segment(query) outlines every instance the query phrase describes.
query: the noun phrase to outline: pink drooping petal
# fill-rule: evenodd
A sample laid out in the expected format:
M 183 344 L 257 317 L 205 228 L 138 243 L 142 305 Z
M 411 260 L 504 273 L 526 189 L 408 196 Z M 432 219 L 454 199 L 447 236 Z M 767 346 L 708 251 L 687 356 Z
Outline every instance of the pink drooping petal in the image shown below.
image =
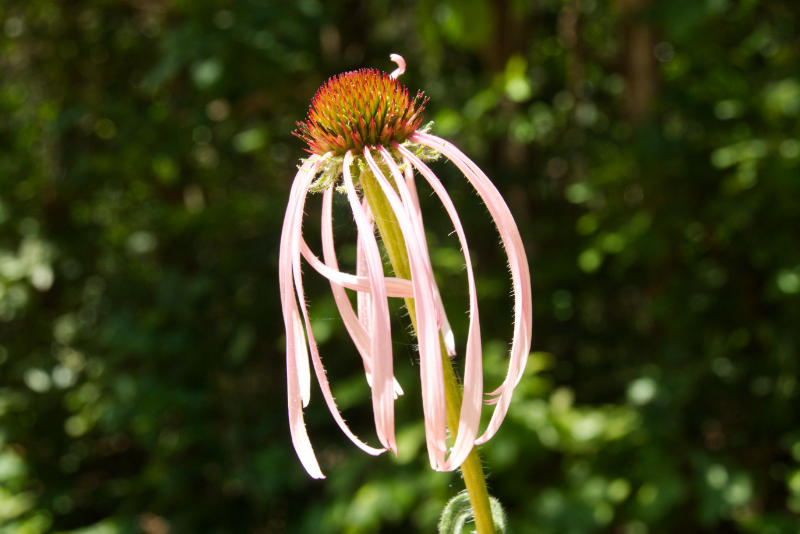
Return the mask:
M 315 270 L 333 284 L 345 288 L 360 292 L 369 293 L 369 280 L 366 276 L 347 273 L 338 270 L 338 267 L 333 267 L 330 262 L 324 263 L 316 256 L 304 240 L 300 244 L 302 255 Z M 390 277 L 386 277 L 387 296 L 397 298 L 408 298 L 412 296 L 412 288 L 411 281 L 402 278 Z
M 404 178 L 405 182 L 413 201 L 416 210 L 421 211 L 418 194 L 416 188 L 413 169 L 411 165 L 404 158 Z
M 367 163 L 388 201 L 395 215 L 404 238 L 408 257 L 417 315 L 417 335 L 419 343 L 420 361 L 420 369 L 426 438 L 431 466 L 437 470 L 443 470 L 445 465 L 446 445 L 446 410 L 443 373 L 438 330 L 436 326 L 436 307 L 433 288 L 435 284 L 432 273 L 426 261 L 425 249 L 422 244 L 425 240 L 420 218 L 415 216 L 413 203 L 408 195 L 402 179 L 397 184 L 401 193 L 405 190 L 406 196 L 402 201 L 371 155 L 369 148 L 365 147 L 364 154 Z
M 435 294 L 438 316 L 438 321 L 447 354 L 453 357 L 456 353 L 455 338 L 442 301 L 438 286 L 434 285 Z M 404 180 L 414 207 L 415 213 L 419 214 L 420 221 L 422 221 L 421 210 L 414 180 L 412 167 L 406 161 Z M 427 242 L 421 243 L 425 248 L 425 257 L 430 261 L 430 256 L 427 247 Z M 401 181 L 400 178 L 395 177 L 396 180 Z
M 298 220 L 302 212 L 305 196 L 321 159 L 312 156 L 302 166 L 295 177 L 291 190 L 281 235 L 279 262 L 279 282 L 286 337 L 287 379 L 287 392 L 290 432 L 293 445 L 303 466 L 312 478 L 325 478 L 319 466 L 308 436 L 303 417 L 303 396 L 297 361 L 304 358 L 308 369 L 308 358 L 304 337 L 296 304 L 292 279 L 292 265 L 290 244 L 297 229 Z
M 438 137 L 417 131 L 409 140 L 438 151 L 457 166 L 479 194 L 487 207 L 497 227 L 508 257 L 514 295 L 515 318 L 508 372 L 502 385 L 494 393 L 500 394 L 489 425 L 484 433 L 476 440 L 476 444 L 484 443 L 495 434 L 507 412 L 513 390 L 521 379 L 530 349 L 532 334 L 532 300 L 529 269 L 522 241 L 519 232 L 509 209 L 499 192 L 489 179 L 471 160 L 452 144 Z
M 381 255 L 375 237 L 359 199 L 352 180 L 350 169 L 353 157 L 352 152 L 348 151 L 344 156 L 343 167 L 343 179 L 351 209 L 355 220 L 359 235 L 363 238 L 366 263 L 371 286 L 370 291 L 372 298 L 372 314 L 370 320 L 372 329 L 371 344 L 373 373 L 372 400 L 377 434 L 383 445 L 397 453 L 396 441 L 394 428 L 393 362 L 391 344 L 391 334 L 386 289 Z
M 343 322 L 363 361 L 368 384 L 372 387 L 372 360 L 370 352 L 370 335 L 360 322 L 343 287 L 348 287 L 365 293 L 369 292 L 369 279 L 365 276 L 357 277 L 339 271 L 334 244 L 332 212 L 332 204 L 333 188 L 327 188 L 323 194 L 321 232 L 323 250 L 324 264 L 322 264 L 303 242 L 304 250 L 304 256 L 318 271 L 329 279 L 333 296 Z M 393 278 L 386 278 L 388 295 L 404 297 L 412 295 L 411 281 Z M 404 392 L 395 378 L 394 383 L 394 389 L 395 399 Z M 352 282 L 355 278 L 355 283 L 349 284 L 344 280 Z M 393 288 L 391 281 L 397 281 Z M 403 289 L 398 293 L 398 288 Z
M 359 319 L 365 330 L 370 331 L 371 304 L 372 298 L 369 292 L 357 292 L 357 314 Z M 366 259 L 364 251 L 364 238 L 359 235 L 357 239 L 356 266 L 356 275 L 367 277 L 367 268 Z M 371 233 L 374 235 L 374 226 L 366 199 L 362 206 L 368 218 Z
M 302 423 L 302 407 L 292 400 L 294 396 L 298 396 L 300 386 L 297 373 L 292 371 L 297 367 L 295 361 L 297 354 L 307 354 L 306 341 L 310 350 L 313 367 L 324 398 L 334 419 L 348 438 L 361 449 L 370 454 L 376 455 L 385 451 L 367 445 L 357 438 L 344 421 L 336 406 L 314 338 L 306 308 L 300 268 L 300 243 L 302 239 L 302 228 L 303 210 L 308 189 L 313 180 L 320 160 L 314 160 L 318 163 L 300 178 L 296 178 L 284 223 L 284 230 L 282 234 L 280 260 L 280 279 L 283 313 L 286 322 L 287 342 L 287 369 L 289 377 L 290 401 L 290 427 L 292 431 L 293 441 L 303 464 L 312 476 L 319 478 L 322 474 L 318 467 L 312 451 L 309 458 L 310 445 L 304 425 L 297 423 Z M 303 330 L 298 312 L 299 301 L 305 327 L 305 340 L 302 334 Z
M 372 455 L 379 455 L 386 450 L 372 447 L 364 443 L 353 433 L 345 422 L 336 405 L 318 349 L 313 333 L 306 305 L 301 271 L 299 245 L 302 235 L 302 205 L 301 207 L 301 217 L 296 229 L 296 234 L 292 236 L 293 240 L 290 242 L 295 290 L 304 322 L 307 340 L 316 377 L 326 403 L 334 419 L 348 438 L 361 449 Z
M 446 352 L 449 356 L 456 356 L 455 337 L 445 311 L 443 302 L 437 286 L 435 295 L 434 295 L 437 308 L 437 323 L 441 332 Z
M 290 194 L 290 201 L 289 206 L 292 210 L 288 208 L 284 222 L 285 232 L 282 236 L 281 246 L 286 245 L 286 249 L 281 249 L 281 261 L 288 259 L 291 263 L 293 256 L 293 251 L 292 247 L 296 236 L 302 223 L 302 213 L 308 189 L 293 189 Z M 310 378 L 309 357 L 305 341 L 296 345 L 294 362 L 300 390 L 303 408 L 308 405 L 310 398 Z M 310 158 L 301 169 L 307 168 L 310 178 L 305 174 L 296 178 L 295 182 L 305 183 L 306 179 L 313 179 L 320 165 L 324 158 Z M 304 331 L 300 321 L 295 321 L 293 326 L 291 335 L 295 338 L 304 339 Z M 296 304 L 295 300 L 295 314 L 297 314 Z M 290 332 L 287 327 L 287 338 Z M 293 268 L 290 274 L 294 275 Z
M 394 145 L 405 157 L 405 161 L 414 165 L 427 181 L 442 203 L 453 224 L 463 254 L 467 272 L 470 305 L 468 333 L 466 351 L 463 397 L 456 440 L 449 458 L 447 468 L 454 469 L 461 465 L 471 450 L 477 436 L 480 420 L 483 392 L 482 350 L 477 294 L 475 282 L 466 235 L 455 207 L 446 190 L 434 173 L 417 157 L 400 145 Z M 400 171 L 387 149 L 382 148 L 381 153 L 397 181 L 400 177 Z M 405 183 L 401 188 L 401 193 Z
M 371 332 L 370 324 L 370 319 L 372 312 L 372 295 L 367 291 L 357 291 L 357 317 L 365 332 Z M 358 276 L 366 278 L 368 273 L 366 259 L 364 252 L 364 237 L 359 234 L 357 240 L 356 265 L 356 272 Z M 413 290 L 411 287 L 410 280 L 406 281 L 408 285 L 402 288 L 410 293 L 408 294 L 393 294 L 389 284 L 393 280 L 403 280 L 394 278 L 386 277 L 387 285 L 387 294 L 390 296 L 396 296 L 400 297 L 413 296 Z M 364 197 L 362 200 L 362 207 L 369 223 L 369 234 L 374 235 L 374 221 L 367 201 Z M 395 377 L 394 379 L 394 395 L 396 400 L 403 393 L 403 389 Z M 367 354 L 366 357 L 370 362 L 370 367 L 367 376 L 368 383 L 372 388 L 371 365 L 372 354 Z

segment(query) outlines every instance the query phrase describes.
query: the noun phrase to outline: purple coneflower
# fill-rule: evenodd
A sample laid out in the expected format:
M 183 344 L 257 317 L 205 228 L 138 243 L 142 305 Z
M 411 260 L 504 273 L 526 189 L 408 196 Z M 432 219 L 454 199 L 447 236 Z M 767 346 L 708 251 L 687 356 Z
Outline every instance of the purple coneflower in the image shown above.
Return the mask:
M 531 343 L 532 315 L 530 276 L 522 241 L 512 215 L 496 188 L 477 165 L 452 144 L 420 128 L 426 100 L 420 91 L 413 99 L 396 78 L 406 69 L 403 58 L 392 54 L 398 68 L 391 75 L 372 69 L 362 69 L 332 77 L 319 89 L 310 106 L 307 121 L 299 124 L 297 135 L 308 143 L 310 155 L 301 165 L 292 186 L 281 236 L 279 278 L 286 337 L 289 420 L 292 442 L 305 469 L 313 478 L 324 478 L 311 445 L 303 419 L 303 408 L 309 403 L 312 365 L 324 398 L 339 427 L 360 448 L 373 456 L 390 449 L 396 453 L 394 401 L 403 391 L 394 376 L 388 298 L 405 298 L 418 336 L 426 442 L 432 468 L 443 471 L 459 468 L 474 446 L 485 442 L 496 433 L 509 407 L 511 396 L 523 373 Z M 514 296 L 514 324 L 507 375 L 500 387 L 488 394 L 487 403 L 496 405 L 486 430 L 478 433 L 483 399 L 482 353 L 477 296 L 467 240 L 457 212 L 444 186 L 425 162 L 440 155 L 452 162 L 472 185 L 485 204 L 497 228 L 508 257 Z M 448 452 L 445 381 L 443 352 L 455 356 L 454 340 L 432 270 L 415 183 L 418 174 L 428 183 L 448 214 L 460 243 L 466 268 L 470 304 L 462 400 L 455 441 Z M 341 318 L 363 362 L 367 382 L 371 388 L 375 425 L 380 447 L 366 445 L 349 428 L 335 404 L 310 323 L 303 286 L 301 257 L 329 281 Z M 345 191 L 358 232 L 355 274 L 340 271 L 333 242 L 332 199 L 336 188 Z M 306 196 L 313 191 L 322 191 L 322 260 L 314 254 L 301 235 Z M 376 224 L 391 256 L 396 277 L 386 276 L 376 237 Z M 402 252 L 396 266 L 389 244 Z M 356 291 L 355 310 L 346 290 Z

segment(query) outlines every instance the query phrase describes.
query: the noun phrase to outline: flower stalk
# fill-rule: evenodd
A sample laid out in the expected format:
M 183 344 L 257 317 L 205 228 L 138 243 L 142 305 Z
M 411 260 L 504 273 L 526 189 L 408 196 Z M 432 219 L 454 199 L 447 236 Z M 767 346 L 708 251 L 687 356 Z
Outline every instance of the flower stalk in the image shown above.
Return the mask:
M 359 179 L 363 193 L 372 212 L 381 238 L 385 247 L 396 278 L 411 279 L 411 271 L 405 241 L 396 217 L 386 197 L 369 168 L 363 168 L 360 173 Z M 477 448 L 473 448 L 460 468 L 472 510 L 477 534 L 495 534 L 488 491 L 480 458 Z M 462 391 L 451 360 L 442 341 L 441 354 L 443 365 L 447 424 L 454 442 L 457 436 L 460 416 Z M 404 299 L 415 334 L 417 331 L 417 321 L 416 310 L 413 298 Z

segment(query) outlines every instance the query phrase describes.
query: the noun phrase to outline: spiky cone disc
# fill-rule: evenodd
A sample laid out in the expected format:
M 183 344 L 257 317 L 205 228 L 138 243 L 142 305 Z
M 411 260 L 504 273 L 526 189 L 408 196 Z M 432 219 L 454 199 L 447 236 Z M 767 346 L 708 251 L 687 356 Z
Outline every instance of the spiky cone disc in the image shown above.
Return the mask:
M 348 72 L 331 77 L 316 93 L 311 103 L 306 121 L 297 123 L 298 129 L 294 134 L 308 143 L 308 152 L 321 155 L 331 151 L 336 155 L 342 155 L 352 148 L 357 154 L 366 146 L 389 146 L 393 142 L 402 143 L 417 130 L 422 121 L 424 107 L 427 100 L 421 91 L 411 100 L 407 89 L 389 75 L 375 69 L 366 68 Z

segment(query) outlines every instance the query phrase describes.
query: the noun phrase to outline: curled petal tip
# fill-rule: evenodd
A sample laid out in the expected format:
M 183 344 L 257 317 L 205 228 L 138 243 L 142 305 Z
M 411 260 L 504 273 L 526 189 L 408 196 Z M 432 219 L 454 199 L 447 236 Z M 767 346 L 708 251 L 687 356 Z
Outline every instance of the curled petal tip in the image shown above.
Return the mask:
M 392 61 L 398 65 L 398 68 L 393 71 L 390 75 L 391 79 L 396 79 L 404 73 L 406 68 L 406 63 L 404 59 L 401 55 L 392 53 L 390 56 L 391 61 Z

